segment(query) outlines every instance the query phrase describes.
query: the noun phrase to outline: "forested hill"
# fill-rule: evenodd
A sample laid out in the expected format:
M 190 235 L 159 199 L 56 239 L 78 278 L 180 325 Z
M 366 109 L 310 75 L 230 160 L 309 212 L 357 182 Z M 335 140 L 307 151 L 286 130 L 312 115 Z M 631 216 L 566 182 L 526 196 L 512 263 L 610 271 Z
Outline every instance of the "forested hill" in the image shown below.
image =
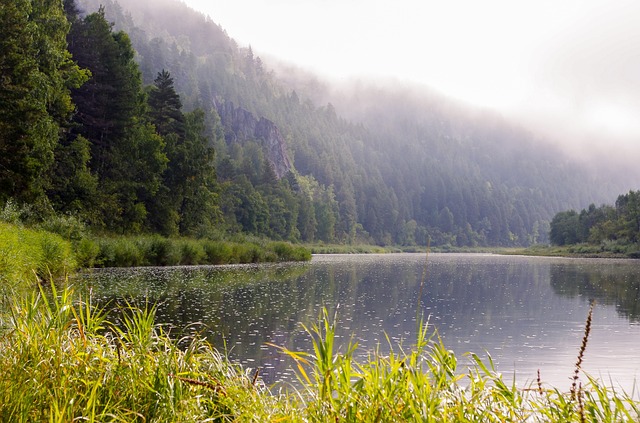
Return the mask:
M 550 218 L 558 211 L 608 201 L 628 187 L 597 176 L 540 139 L 492 114 L 465 108 L 439 96 L 411 88 L 360 86 L 336 96 L 309 79 L 290 80 L 272 70 L 248 48 L 238 46 L 220 26 L 176 0 L 141 1 L 133 0 L 64 0 L 64 11 L 59 3 L 43 5 L 22 1 L 2 9 L 3 80 L 11 83 L 0 91 L 0 203 L 12 198 L 40 209 L 76 215 L 92 226 L 113 232 L 157 232 L 166 235 L 212 236 L 240 232 L 293 241 L 358 242 L 411 245 L 526 245 L 547 239 Z M 32 13 L 22 13 L 22 6 L 33 8 Z M 312 100 L 320 96 L 326 99 L 320 104 Z
M 548 143 L 488 112 L 470 110 L 440 96 L 409 88 L 377 88 L 361 84 L 351 95 L 330 99 L 340 111 L 331 104 L 319 105 L 309 100 L 315 94 L 307 86 L 293 87 L 269 69 L 249 48 L 240 48 L 216 23 L 182 4 L 169 0 L 151 3 L 123 0 L 121 7 L 109 1 L 86 0 L 86 10 L 95 10 L 99 3 L 105 5 L 107 18 L 131 35 L 145 82 L 150 83 L 161 68 L 169 70 L 187 107 L 202 107 L 209 114 L 230 103 L 274 122 L 284 136 L 298 178 L 294 191 L 302 186 L 312 201 L 297 208 L 298 229 L 280 235 L 286 237 L 295 234 L 299 239 L 348 242 L 371 240 L 378 243 L 425 244 L 429 237 L 434 245 L 518 245 L 545 241 L 550 218 L 559 210 L 608 201 L 622 188 L 613 181 L 598 179 L 584 166 L 574 162 Z M 268 231 L 260 228 L 261 200 L 269 196 L 260 190 L 260 152 L 252 139 L 230 141 L 228 130 L 225 144 L 216 146 L 218 176 L 222 181 L 243 187 L 243 199 L 237 199 L 237 189 L 228 185 L 220 200 L 227 218 L 246 231 Z M 231 212 L 230 196 L 245 209 Z M 254 170 L 247 166 L 247 156 L 253 155 Z M 279 213 L 267 204 L 266 214 Z M 312 218 L 305 221 L 299 217 L 311 213 Z

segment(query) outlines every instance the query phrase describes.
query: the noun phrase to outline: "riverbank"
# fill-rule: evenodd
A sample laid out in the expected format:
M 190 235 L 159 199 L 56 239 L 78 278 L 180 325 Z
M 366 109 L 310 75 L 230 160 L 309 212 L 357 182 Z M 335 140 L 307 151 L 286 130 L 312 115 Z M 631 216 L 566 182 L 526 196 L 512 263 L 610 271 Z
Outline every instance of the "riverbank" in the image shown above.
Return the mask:
M 84 267 L 125 267 L 148 266 L 201 265 L 211 265 L 292 261 L 307 261 L 311 259 L 311 251 L 303 247 L 286 242 L 260 240 L 239 242 L 220 240 L 216 241 L 204 239 L 168 238 L 154 235 L 145 236 L 106 238 L 97 238 L 92 241 L 92 253 L 83 262 Z
M 443 246 L 432 247 L 418 246 L 380 246 L 364 244 L 346 245 L 348 244 L 303 244 L 304 247 L 308 249 L 314 254 L 374 254 L 397 253 L 426 253 L 427 251 L 437 253 L 468 253 L 491 254 L 510 254 L 520 250 L 519 249 L 510 247 L 465 247 Z
M 526 248 L 503 251 L 501 254 L 553 257 L 588 258 L 611 258 L 636 259 L 640 258 L 640 253 L 637 249 L 638 245 L 623 246 L 612 244 L 610 246 L 583 244 L 576 245 L 556 246 L 537 245 Z
M 271 262 L 296 261 L 307 261 L 311 259 L 311 250 L 300 245 L 296 245 L 286 242 L 256 239 L 235 241 L 182 238 L 166 238 L 158 235 L 136 236 L 107 236 L 97 237 L 88 235 L 82 231 L 63 227 L 55 233 L 44 229 L 32 228 L 0 221 L 0 280 L 22 280 L 34 277 L 41 279 L 59 278 L 78 268 L 192 265 L 208 265 Z

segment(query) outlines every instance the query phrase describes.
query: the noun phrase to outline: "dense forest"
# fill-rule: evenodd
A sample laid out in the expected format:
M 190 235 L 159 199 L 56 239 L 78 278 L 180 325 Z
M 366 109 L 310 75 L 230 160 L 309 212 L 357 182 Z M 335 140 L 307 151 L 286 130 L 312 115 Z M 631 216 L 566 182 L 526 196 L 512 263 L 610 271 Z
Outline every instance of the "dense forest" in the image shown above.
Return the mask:
M 44 5 L 23 0 L 4 5 L 1 10 L 0 173 L 0 205 L 10 200 L 30 205 L 34 214 L 60 213 L 76 216 L 96 230 L 121 233 L 158 233 L 169 236 L 217 237 L 240 232 L 289 241 L 454 246 L 525 245 L 547 241 L 550 220 L 557 211 L 608 201 L 612 192 L 621 192 L 625 184 L 597 176 L 591 168 L 571 160 L 547 142 L 489 112 L 473 110 L 417 88 L 387 88 L 364 84 L 336 95 L 312 77 L 288 78 L 273 70 L 248 47 L 240 47 L 217 23 L 177 1 L 163 0 L 157 2 L 72 0 Z
M 550 226 L 550 241 L 556 245 L 570 245 L 583 243 L 608 246 L 608 250 L 614 247 L 621 252 L 631 252 L 633 256 L 640 256 L 638 245 L 640 244 L 640 191 L 630 191 L 629 193 L 618 196 L 614 206 L 608 205 L 597 206 L 593 204 L 577 213 L 574 209 L 557 213 L 552 220 Z

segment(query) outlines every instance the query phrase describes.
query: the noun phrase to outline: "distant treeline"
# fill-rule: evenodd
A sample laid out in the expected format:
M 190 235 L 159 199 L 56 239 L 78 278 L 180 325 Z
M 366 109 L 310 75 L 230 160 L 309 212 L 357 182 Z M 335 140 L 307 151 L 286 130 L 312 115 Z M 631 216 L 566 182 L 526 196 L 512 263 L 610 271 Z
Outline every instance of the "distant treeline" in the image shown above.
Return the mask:
M 598 208 L 593 204 L 577 213 L 574 209 L 557 213 L 551 222 L 550 239 L 553 244 L 560 245 L 569 245 L 583 243 L 598 245 L 614 244 L 621 248 L 629 247 L 636 251 L 640 250 L 637 246 L 640 242 L 640 191 L 630 191 L 629 193 L 619 196 L 614 205 L 602 205 Z

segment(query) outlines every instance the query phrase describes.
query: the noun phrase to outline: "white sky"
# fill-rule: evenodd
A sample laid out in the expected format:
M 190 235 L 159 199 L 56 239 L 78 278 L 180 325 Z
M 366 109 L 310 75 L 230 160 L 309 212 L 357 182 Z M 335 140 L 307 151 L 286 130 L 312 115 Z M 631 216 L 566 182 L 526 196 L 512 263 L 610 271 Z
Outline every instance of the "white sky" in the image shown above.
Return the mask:
M 272 55 L 331 77 L 345 79 L 356 76 L 390 77 L 422 83 L 448 95 L 476 105 L 490 107 L 546 129 L 558 138 L 611 148 L 611 141 L 631 147 L 640 146 L 640 1 L 634 0 L 373 0 L 183 0 L 188 5 L 207 14 L 242 45 L 251 45 L 255 53 Z

